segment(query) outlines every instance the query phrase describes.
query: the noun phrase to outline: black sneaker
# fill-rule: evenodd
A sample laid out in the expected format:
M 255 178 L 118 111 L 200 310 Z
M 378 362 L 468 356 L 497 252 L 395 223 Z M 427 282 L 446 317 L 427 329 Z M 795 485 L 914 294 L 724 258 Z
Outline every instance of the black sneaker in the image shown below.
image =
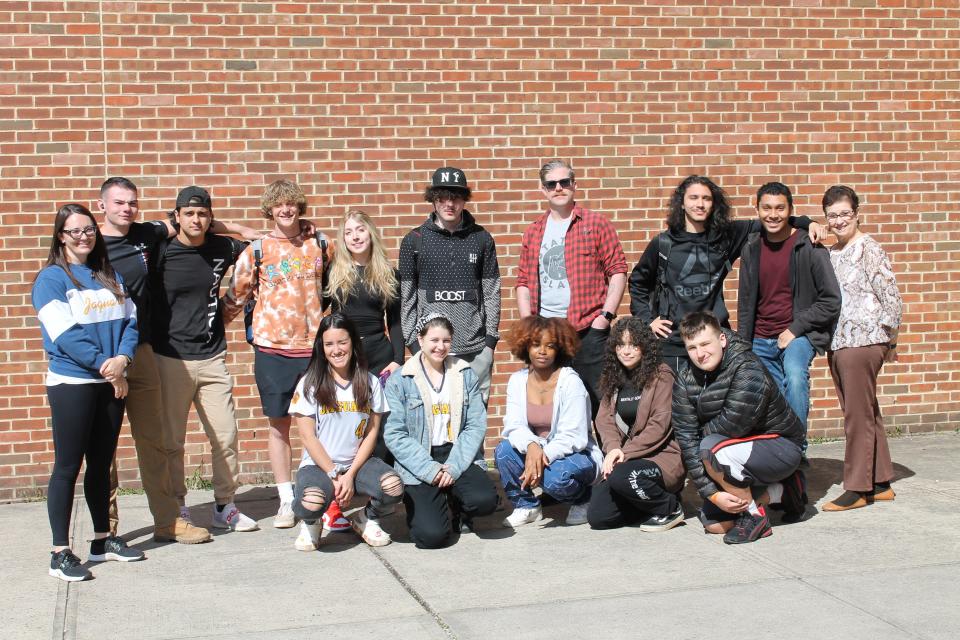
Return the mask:
M 639 525 L 639 530 L 647 532 L 657 532 L 666 531 L 684 522 L 684 514 L 682 505 L 678 503 L 677 507 L 673 512 L 668 515 L 653 515 L 645 520 Z
M 783 489 L 783 493 L 781 503 L 783 510 L 782 522 L 787 523 L 792 523 L 799 522 L 803 518 L 808 500 L 806 492 L 806 482 L 805 477 L 802 471 L 798 469 L 790 476 L 782 481 Z
M 765 512 L 763 512 L 759 515 L 755 515 L 745 511 L 739 515 L 733 527 L 724 535 L 723 540 L 726 544 L 740 544 L 752 542 L 772 534 L 772 530 Z
M 84 581 L 91 577 L 91 573 L 81 566 L 81 560 L 68 549 L 64 549 L 58 552 L 51 552 L 51 559 L 49 571 L 49 575 L 65 581 Z
M 106 538 L 92 540 L 88 560 L 92 562 L 102 562 L 110 560 L 125 562 L 130 562 L 143 560 L 145 556 L 141 551 L 129 548 L 124 540 L 120 537 L 111 535 Z

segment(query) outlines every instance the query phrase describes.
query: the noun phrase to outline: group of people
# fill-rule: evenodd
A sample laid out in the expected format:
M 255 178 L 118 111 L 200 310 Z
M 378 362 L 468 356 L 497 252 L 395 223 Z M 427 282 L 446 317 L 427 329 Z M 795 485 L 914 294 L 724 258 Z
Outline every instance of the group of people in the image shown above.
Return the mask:
M 225 325 L 242 314 L 255 355 L 254 376 L 269 428 L 268 451 L 279 498 L 274 527 L 301 525 L 295 548 L 316 550 L 322 530 L 353 530 L 374 547 L 392 541 L 379 521 L 403 501 L 411 539 L 419 548 L 440 548 L 498 507 L 498 490 L 486 472 L 484 444 L 493 356 L 500 337 L 501 282 L 495 241 L 465 207 L 472 195 L 464 171 L 446 166 L 435 171 L 423 196 L 433 209 L 401 242 L 397 269 L 390 263 L 374 221 L 362 210 L 348 210 L 331 240 L 306 219 L 307 197 L 294 181 L 277 180 L 261 196 L 261 214 L 274 224 L 268 232 L 215 220 L 210 192 L 196 186 L 181 190 L 168 220 L 138 223 L 138 188 L 126 178 L 109 178 L 100 190 L 101 226 L 82 204 L 65 204 L 56 215 L 48 262 L 35 279 L 33 297 L 49 362 L 47 382 L 56 459 L 47 494 L 53 541 L 50 575 L 80 581 L 90 575 L 68 543 L 74 484 L 85 459 L 84 491 L 94 527 L 90 561 L 143 559 L 117 535 L 115 448 L 126 408 L 157 540 L 194 544 L 211 539 L 185 503 L 184 445 L 188 412 L 193 405 L 211 445 L 215 528 L 251 532 L 259 526 L 233 503 L 239 480 L 233 384 L 225 363 Z M 525 365 L 509 378 L 501 441 L 493 453 L 504 494 L 513 508 L 502 525 L 515 528 L 540 519 L 543 496 L 571 505 L 565 522 L 606 529 L 636 522 L 643 531 L 667 531 L 685 520 L 678 494 L 689 476 L 704 500 L 699 516 L 706 532 L 723 534 L 725 543 L 751 542 L 771 533 L 767 504 L 782 509 L 784 522 L 802 519 L 807 503 L 804 474 L 810 365 L 816 354 L 827 354 L 848 433 L 842 494 L 822 508 L 839 512 L 894 498 L 892 465 L 875 393 L 881 363 L 894 359 L 902 305 L 889 261 L 880 246 L 860 229 L 858 194 L 843 185 L 829 188 L 822 199 L 827 228 L 837 239 L 829 251 L 818 244 L 826 235 L 821 224 L 793 213 L 792 192 L 780 182 L 765 183 L 756 195 L 757 220 L 732 220 L 725 192 L 707 177 L 688 176 L 671 195 L 666 230 L 651 241 L 630 275 L 614 225 L 576 202 L 576 173 L 558 159 L 540 168 L 540 188 L 548 207 L 523 233 L 516 287 L 519 319 L 510 331 L 510 353 Z M 737 333 L 731 330 L 723 295 L 723 280 L 740 257 Z M 295 425 L 304 451 L 293 483 L 290 430 Z M 616 311 L 629 284 L 631 316 L 616 319 Z M 343 515 L 356 492 L 370 499 L 348 518 Z M 223 297 L 220 286 L 231 266 L 234 272 Z

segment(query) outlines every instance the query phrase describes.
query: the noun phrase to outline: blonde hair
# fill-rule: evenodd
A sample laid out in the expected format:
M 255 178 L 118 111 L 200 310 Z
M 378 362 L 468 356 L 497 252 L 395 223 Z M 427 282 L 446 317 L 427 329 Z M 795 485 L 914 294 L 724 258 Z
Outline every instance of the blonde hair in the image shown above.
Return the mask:
M 261 214 L 268 219 L 273 219 L 272 208 L 283 204 L 292 203 L 298 205 L 299 216 L 304 216 L 306 211 L 307 203 L 306 197 L 304 193 L 297 183 L 286 179 L 281 179 L 274 182 L 267 186 L 261 198 Z
M 365 281 L 371 292 L 382 300 L 384 309 L 397 299 L 398 291 L 398 282 L 395 272 L 388 259 L 379 234 L 368 214 L 361 210 L 352 209 L 347 212 L 338 225 L 338 235 L 333 258 L 330 267 L 325 295 L 334 300 L 341 309 L 357 283 L 357 274 L 352 256 L 346 246 L 344 239 L 345 224 L 349 220 L 354 220 L 366 226 L 370 236 L 370 258 L 365 271 Z

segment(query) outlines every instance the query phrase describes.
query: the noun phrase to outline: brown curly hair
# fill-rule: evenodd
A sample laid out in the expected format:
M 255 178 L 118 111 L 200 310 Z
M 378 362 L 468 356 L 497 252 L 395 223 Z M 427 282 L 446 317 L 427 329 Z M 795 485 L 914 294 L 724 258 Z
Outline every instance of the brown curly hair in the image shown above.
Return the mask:
M 642 391 L 646 385 L 656 377 L 658 368 L 661 362 L 661 355 L 659 341 L 645 322 L 635 317 L 625 317 L 614 323 L 606 343 L 603 367 L 598 386 L 602 398 L 612 397 L 615 392 L 628 385 Z M 616 348 L 626 333 L 629 337 L 629 343 L 639 347 L 642 355 L 640 364 L 631 371 L 621 364 L 616 353 Z
M 513 326 L 510 333 L 510 353 L 526 364 L 530 365 L 529 349 L 531 345 L 537 343 L 544 333 L 552 334 L 557 347 L 556 365 L 560 367 L 570 365 L 580 345 L 580 339 L 573 327 L 565 318 L 547 318 L 537 315 L 532 315 L 520 319 Z

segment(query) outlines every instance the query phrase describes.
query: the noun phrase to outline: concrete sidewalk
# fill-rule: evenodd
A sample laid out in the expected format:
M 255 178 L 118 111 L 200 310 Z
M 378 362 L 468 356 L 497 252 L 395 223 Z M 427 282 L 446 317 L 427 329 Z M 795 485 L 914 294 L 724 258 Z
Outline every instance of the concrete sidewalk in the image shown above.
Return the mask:
M 810 508 L 804 522 L 785 526 L 773 515 L 774 535 L 753 544 L 729 547 L 719 537 L 705 535 L 694 515 L 698 499 L 685 493 L 686 524 L 666 533 L 648 534 L 631 527 L 607 532 L 563 525 L 566 506 L 549 507 L 544 521 L 513 532 L 499 527 L 504 510 L 480 522 L 478 534 L 465 534 L 449 549 L 422 552 L 408 542 L 401 512 L 384 521 L 396 542 L 380 549 L 369 548 L 351 533 L 325 535 L 318 553 L 301 553 L 292 548 L 298 529 L 276 530 L 270 526 L 276 503 L 274 488 L 250 487 L 236 499 L 242 510 L 261 521 L 261 532 L 218 534 L 212 543 L 196 546 L 153 543 L 145 496 L 124 496 L 120 503 L 121 533 L 149 557 L 142 563 L 93 565 L 93 581 L 69 584 L 47 576 L 50 537 L 45 503 L 0 505 L 0 530 L 7 532 L 2 550 L 5 638 L 260 638 L 274 640 L 312 636 L 335 638 L 737 638 L 750 637 L 871 639 L 960 637 L 960 483 L 955 471 L 960 455 L 960 437 L 954 433 L 891 440 L 898 476 L 896 501 L 844 513 L 821 513 Z M 818 505 L 841 493 L 842 442 L 811 446 L 810 499 Z M 213 495 L 198 491 L 188 497 L 197 524 L 208 525 Z M 77 501 L 73 539 L 86 540 L 92 531 L 84 502 Z M 85 560 L 89 544 L 78 541 L 73 548 Z

